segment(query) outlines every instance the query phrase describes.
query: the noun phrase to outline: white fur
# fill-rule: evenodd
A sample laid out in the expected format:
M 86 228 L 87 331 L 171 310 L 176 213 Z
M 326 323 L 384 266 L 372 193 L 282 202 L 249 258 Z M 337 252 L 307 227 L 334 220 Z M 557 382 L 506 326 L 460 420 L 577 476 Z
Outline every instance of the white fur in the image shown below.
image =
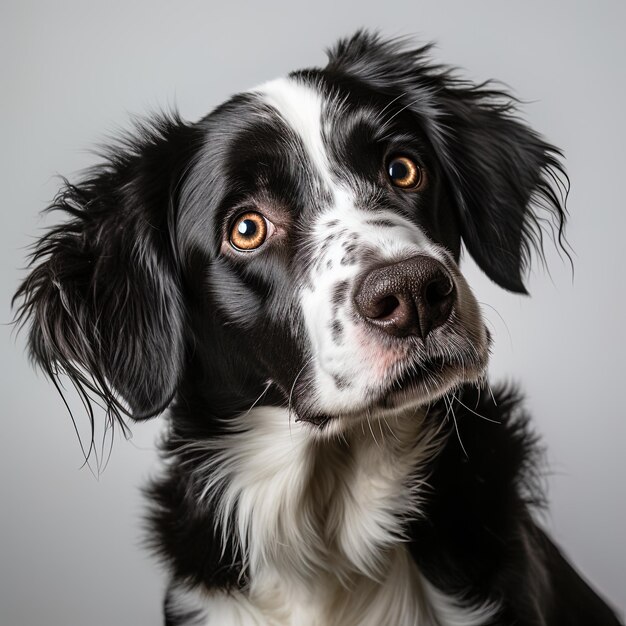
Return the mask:
M 325 104 L 320 93 L 310 86 L 293 79 L 285 78 L 279 78 L 264 84 L 252 91 L 261 95 L 264 102 L 274 108 L 283 120 L 300 138 L 308 156 L 317 172 L 323 181 L 327 191 L 331 191 L 337 186 L 331 174 L 328 157 L 324 143 L 323 113 Z
M 238 417 L 232 423 L 233 433 L 217 441 L 186 444 L 206 451 L 209 461 L 196 472 L 195 480 L 204 485 L 202 500 L 212 499 L 228 525 L 234 516 L 237 536 L 250 572 L 250 588 L 233 594 L 176 588 L 171 597 L 182 607 L 207 609 L 206 624 L 272 624 L 289 626 L 392 625 L 471 626 L 481 624 L 494 611 L 492 606 L 468 610 L 442 594 L 423 579 L 405 548 L 401 522 L 408 516 L 418 516 L 426 477 L 422 473 L 426 461 L 435 454 L 444 440 L 436 430 L 425 428 L 423 412 L 410 411 L 387 422 L 357 423 L 341 438 L 321 440 L 312 435 L 311 425 L 290 421 L 287 409 L 260 407 Z
M 319 217 L 313 229 L 313 245 L 317 247 L 315 266 L 311 268 L 311 280 L 301 291 L 301 305 L 307 329 L 312 342 L 313 365 L 316 375 L 315 391 L 320 411 L 331 413 L 359 410 L 371 391 L 375 390 L 387 379 L 392 366 L 406 358 L 407 352 L 400 348 L 393 350 L 377 344 L 368 334 L 363 321 L 356 324 L 351 297 L 356 279 L 364 269 L 360 263 L 344 265 L 340 262 L 351 235 L 358 235 L 358 247 L 368 249 L 382 262 L 392 263 L 415 255 L 428 253 L 435 256 L 435 250 L 418 227 L 395 215 L 383 212 L 375 213 L 357 209 L 350 195 L 342 192 L 336 195 L 335 203 Z M 332 296 L 334 287 L 343 280 L 348 282 L 348 299 L 337 311 L 333 310 Z M 340 344 L 332 340 L 330 329 L 333 319 L 340 320 L 344 330 L 344 339 Z M 383 228 L 366 223 L 377 218 L 391 218 L 396 226 Z M 322 253 L 324 241 L 334 231 L 347 233 L 336 238 Z M 336 375 L 351 380 L 350 388 L 338 388 L 335 382 Z M 331 229 L 327 223 L 337 223 Z

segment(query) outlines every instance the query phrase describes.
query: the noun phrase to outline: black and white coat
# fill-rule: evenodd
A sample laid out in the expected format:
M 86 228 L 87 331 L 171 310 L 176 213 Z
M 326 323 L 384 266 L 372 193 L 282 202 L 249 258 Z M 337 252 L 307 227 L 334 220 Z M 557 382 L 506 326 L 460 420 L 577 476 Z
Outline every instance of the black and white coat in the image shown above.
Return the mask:
M 511 98 L 487 84 L 476 87 L 428 60 L 429 47 L 414 49 L 361 31 L 333 47 L 326 68 L 300 71 L 232 98 L 195 124 L 164 116 L 139 127 L 134 138 L 122 141 L 77 185 L 67 182 L 52 205 L 70 216 L 38 242 L 31 272 L 17 293 L 20 319 L 29 322 L 31 356 L 50 376 L 69 375 L 90 408 L 93 397 L 104 402 L 111 423 L 149 418 L 168 410 L 163 475 L 148 488 L 152 545 L 168 565 L 172 580 L 164 602 L 167 625 L 405 625 L 434 626 L 619 624 L 613 613 L 572 568 L 534 520 L 534 507 L 541 503 L 538 452 L 515 390 L 489 387 L 485 377 L 490 341 L 478 304 L 458 266 L 462 243 L 488 276 L 507 290 L 524 292 L 522 277 L 533 248 L 541 251 L 541 222 L 547 218 L 560 242 L 564 220 L 559 152 L 515 117 Z

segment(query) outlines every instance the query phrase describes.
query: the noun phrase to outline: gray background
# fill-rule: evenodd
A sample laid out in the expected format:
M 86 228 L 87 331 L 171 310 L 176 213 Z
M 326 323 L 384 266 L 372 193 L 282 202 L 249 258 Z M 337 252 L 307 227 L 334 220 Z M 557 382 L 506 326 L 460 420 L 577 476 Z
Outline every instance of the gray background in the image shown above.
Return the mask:
M 529 102 L 523 109 L 529 122 L 565 150 L 571 182 L 569 239 L 575 251 L 575 278 L 551 248 L 548 252 L 549 277 L 538 265 L 530 278 L 531 299 L 499 291 L 468 262 L 464 266 L 497 339 L 491 369 L 493 379 L 511 378 L 522 381 L 536 425 L 548 446 L 550 511 L 544 522 L 580 568 L 622 611 L 626 605 L 626 546 L 624 381 L 624 268 L 622 247 L 626 230 L 623 196 L 626 177 L 624 2 L 424 2 L 320 1 L 308 4 L 269 2 L 7 2 L 0 8 L 2 181 L 2 322 L 10 318 L 8 300 L 23 273 L 25 248 L 50 220 L 37 215 L 58 189 L 57 173 L 71 175 L 95 161 L 88 149 L 129 123 L 130 116 L 176 105 L 185 118 L 196 120 L 229 95 L 296 68 L 324 63 L 323 48 L 362 25 L 379 28 L 388 35 L 416 34 L 420 40 L 438 40 L 437 59 L 466 67 L 466 76 L 479 80 L 497 76 Z M 4 625 L 134 625 L 159 623 L 164 574 L 141 545 L 143 501 L 138 488 L 158 466 L 153 446 L 160 422 L 135 426 L 133 441 L 116 440 L 107 470 L 96 480 L 87 468 L 79 470 L 82 458 L 70 419 L 52 385 L 31 370 L 24 356 L 24 337 L 13 338 L 8 326 L 2 326 L 2 426 L 0 433 L 0 623 Z

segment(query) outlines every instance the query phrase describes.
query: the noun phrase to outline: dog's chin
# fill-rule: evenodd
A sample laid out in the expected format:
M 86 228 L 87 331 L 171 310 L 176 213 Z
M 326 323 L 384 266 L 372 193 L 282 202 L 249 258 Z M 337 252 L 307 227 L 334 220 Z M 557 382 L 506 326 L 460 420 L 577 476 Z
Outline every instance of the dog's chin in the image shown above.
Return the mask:
M 477 384 L 484 379 L 487 362 L 486 357 L 483 363 L 470 363 L 460 360 L 453 362 L 442 359 L 431 359 L 426 363 L 409 363 L 399 373 L 392 376 L 376 390 L 369 393 L 362 403 L 353 410 L 327 414 L 317 424 L 320 430 L 329 433 L 341 432 L 365 421 L 403 417 L 411 418 L 422 416 L 429 406 L 446 394 L 465 384 Z

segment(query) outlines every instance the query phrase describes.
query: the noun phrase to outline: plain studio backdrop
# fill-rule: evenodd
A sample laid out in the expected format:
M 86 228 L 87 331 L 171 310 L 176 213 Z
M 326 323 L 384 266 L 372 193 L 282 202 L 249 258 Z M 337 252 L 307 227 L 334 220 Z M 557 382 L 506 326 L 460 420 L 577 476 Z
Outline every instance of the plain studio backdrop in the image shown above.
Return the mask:
M 564 151 L 571 182 L 569 240 L 574 251 L 575 275 L 549 244 L 547 254 L 550 276 L 537 263 L 528 281 L 531 298 L 508 294 L 489 282 L 466 257 L 463 266 L 495 336 L 491 380 L 514 379 L 522 384 L 536 428 L 548 448 L 546 477 L 550 506 L 543 522 L 586 577 L 622 612 L 626 606 L 626 424 L 624 420 L 624 270 L 625 206 L 626 12 L 625 2 L 425 2 L 418 0 L 389 2 L 321 0 L 304 4 L 285 2 L 29 2 L 4 0 L 0 11 L 2 166 L 2 322 L 11 320 L 9 300 L 24 272 L 26 248 L 56 217 L 39 216 L 60 185 L 57 174 L 73 176 L 97 160 L 90 150 L 130 123 L 132 117 L 176 106 L 185 119 L 196 120 L 232 94 L 297 68 L 325 64 L 324 48 L 363 25 L 389 36 L 415 34 L 417 42 L 437 40 L 436 59 L 461 66 L 470 79 L 500 78 L 524 100 L 523 116 Z M 165 576 L 157 561 L 142 547 L 144 502 L 139 487 L 159 469 L 155 444 L 163 419 L 134 426 L 132 441 L 117 437 L 106 469 L 97 480 L 83 461 L 71 420 L 52 384 L 27 364 L 24 337 L 2 324 L 2 418 L 0 436 L 0 619 L 1 626 L 127 626 L 159 624 Z M 71 397 L 80 430 L 87 433 L 87 418 Z

